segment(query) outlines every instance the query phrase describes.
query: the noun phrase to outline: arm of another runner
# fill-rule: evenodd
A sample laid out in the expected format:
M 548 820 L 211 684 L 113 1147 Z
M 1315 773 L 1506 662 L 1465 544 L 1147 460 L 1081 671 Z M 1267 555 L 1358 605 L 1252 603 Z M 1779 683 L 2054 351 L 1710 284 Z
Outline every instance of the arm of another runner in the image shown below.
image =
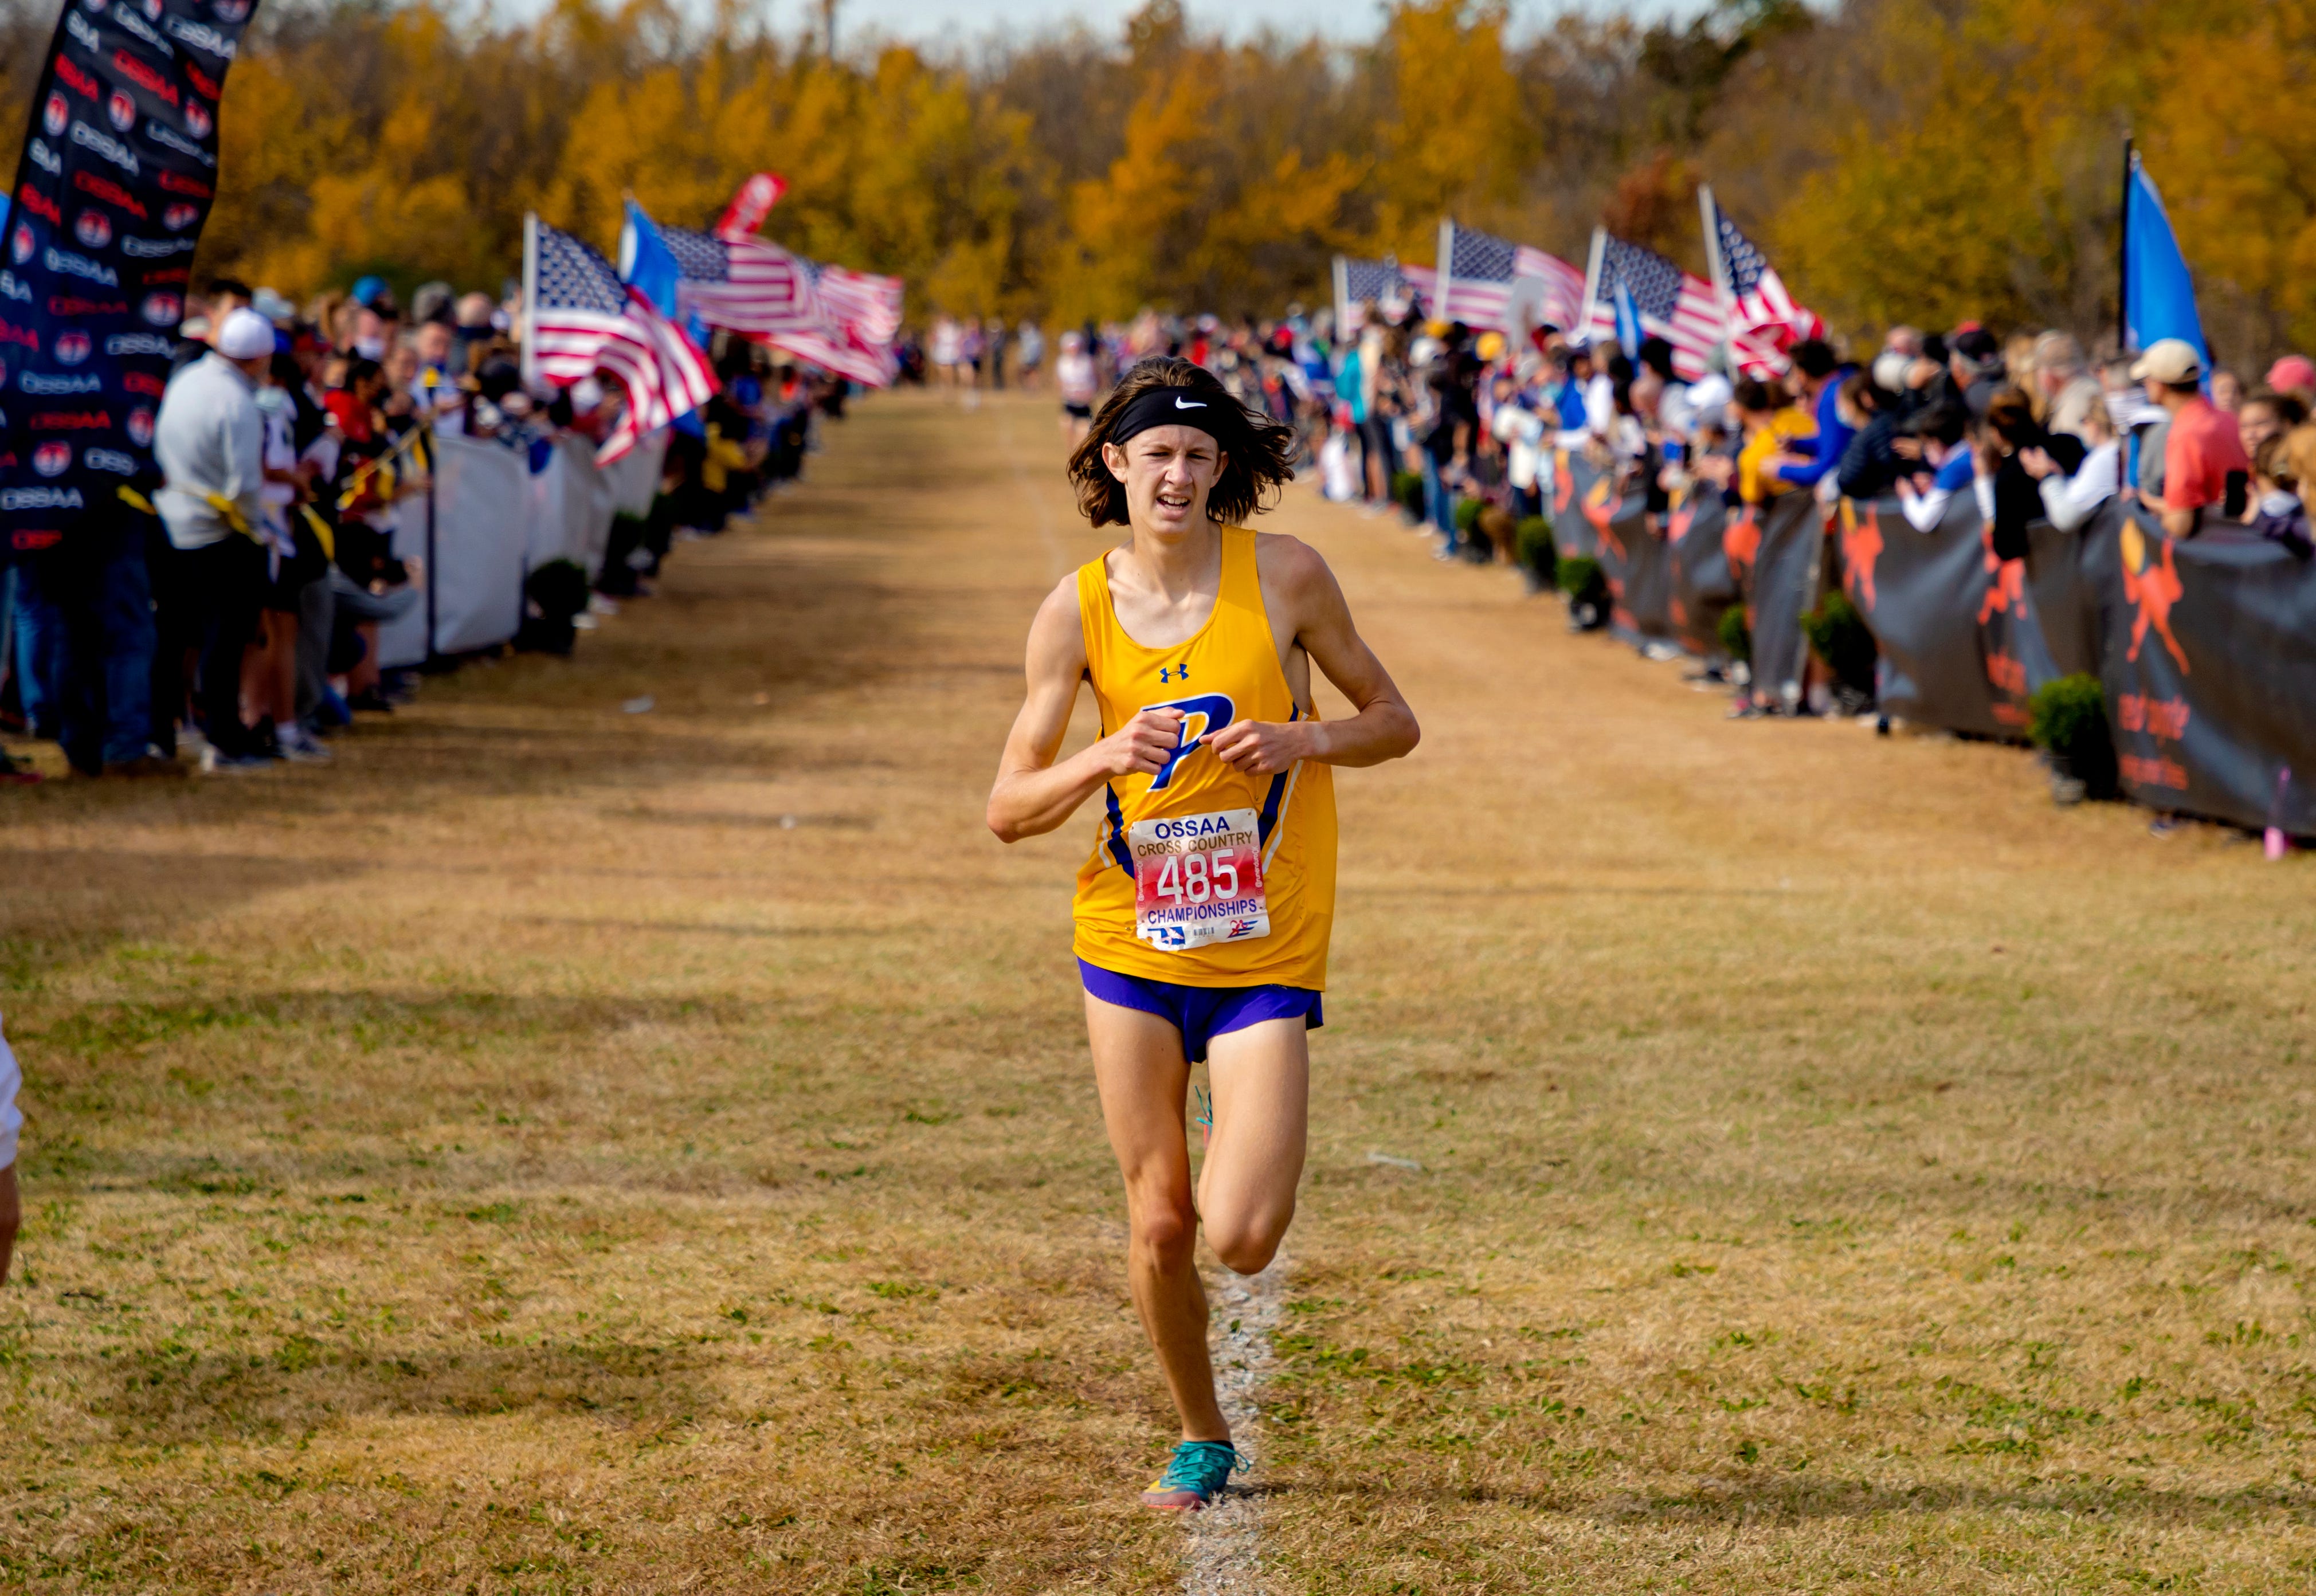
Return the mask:
M 1208 738 L 1216 753 L 1228 766 L 1259 775 L 1274 774 L 1304 759 L 1348 768 L 1370 766 L 1408 754 L 1421 739 L 1417 721 L 1384 666 L 1358 633 L 1341 588 L 1321 555 L 1296 539 L 1282 537 L 1269 542 L 1262 578 L 1266 593 L 1278 593 L 1296 643 L 1356 709 L 1353 716 L 1338 721 L 1305 719 L 1287 724 L 1240 720 Z
M 991 832 L 1008 843 L 1059 828 L 1083 801 L 1115 776 L 1157 772 L 1180 740 L 1181 712 L 1144 710 L 1118 731 L 1064 761 L 1056 762 L 1087 664 L 1074 576 L 1064 580 L 1042 604 L 1030 630 L 1027 654 L 1027 694 L 1007 741 L 985 813 Z

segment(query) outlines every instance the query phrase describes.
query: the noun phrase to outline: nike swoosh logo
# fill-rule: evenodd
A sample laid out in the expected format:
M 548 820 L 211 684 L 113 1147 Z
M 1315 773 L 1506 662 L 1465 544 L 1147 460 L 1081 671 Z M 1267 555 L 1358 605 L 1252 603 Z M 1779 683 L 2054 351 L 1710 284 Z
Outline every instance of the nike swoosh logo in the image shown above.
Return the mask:
M 1178 397 L 1175 401 L 1175 405 L 1178 409 L 1188 408 L 1200 408 L 1207 407 L 1205 402 L 1193 402 L 1186 401 Z

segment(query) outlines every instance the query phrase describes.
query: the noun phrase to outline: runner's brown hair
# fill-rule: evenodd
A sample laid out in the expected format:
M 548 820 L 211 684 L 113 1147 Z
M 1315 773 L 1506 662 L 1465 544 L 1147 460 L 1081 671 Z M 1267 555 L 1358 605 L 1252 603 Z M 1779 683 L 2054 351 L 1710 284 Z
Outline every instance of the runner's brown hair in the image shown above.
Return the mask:
M 1207 512 L 1218 524 L 1237 524 L 1276 504 L 1279 486 L 1295 476 L 1292 463 L 1297 440 L 1295 429 L 1246 408 L 1207 370 L 1184 359 L 1162 356 L 1142 360 L 1124 375 L 1093 415 L 1087 436 L 1071 457 L 1067 471 L 1076 488 L 1081 509 L 1094 527 L 1129 523 L 1125 486 L 1111 474 L 1101 450 L 1126 407 L 1143 393 L 1161 388 L 1180 388 L 1200 395 L 1224 421 L 1224 436 L 1218 439 L 1225 459 L 1223 472 L 1208 495 Z

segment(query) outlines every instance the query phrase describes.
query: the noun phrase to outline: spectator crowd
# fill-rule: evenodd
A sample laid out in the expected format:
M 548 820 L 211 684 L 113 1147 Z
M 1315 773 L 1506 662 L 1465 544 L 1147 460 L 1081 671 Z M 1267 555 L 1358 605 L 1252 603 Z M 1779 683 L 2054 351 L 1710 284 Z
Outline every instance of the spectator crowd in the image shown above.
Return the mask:
M 1334 309 L 1292 307 L 1276 321 L 1142 317 L 1065 335 L 1056 375 L 1081 350 L 1087 391 L 1150 352 L 1179 354 L 1209 366 L 1251 406 L 1300 426 L 1326 496 L 1401 515 L 1441 560 L 1521 562 L 1540 585 L 1551 545 L 1518 530 L 1549 519 L 1556 458 L 1580 453 L 1644 495 L 1652 517 L 1663 517 L 1678 495 L 1716 493 L 1734 508 L 1795 494 L 1866 500 L 1895 495 L 1915 529 L 1935 529 L 1954 494 L 1973 495 L 2000 558 L 2022 557 L 2031 521 L 2072 531 L 2118 494 L 2140 500 L 2177 539 L 2231 524 L 2276 540 L 2305 559 L 2312 550 L 2302 483 L 2316 484 L 2316 363 L 2296 353 L 2274 361 L 2257 381 L 2206 363 L 2191 344 L 2165 339 L 2135 356 L 2095 360 L 2064 330 L 1996 332 L 1972 322 L 1939 333 L 1893 325 L 1870 354 L 1855 360 L 1823 338 L 1793 343 L 1777 372 L 1713 367 L 1693 379 L 1678 374 L 1674 347 L 1660 337 L 1626 348 L 1549 327 L 1517 344 L 1502 333 L 1430 320 L 1413 299 L 1394 306 L 1355 305 L 1339 331 Z M 994 328 L 977 343 L 944 343 L 963 385 L 1002 343 Z M 1751 696 L 1741 666 L 1733 672 L 1744 716 L 1776 710 Z M 1077 424 L 1088 397 L 1062 381 L 1065 426 Z
M 901 379 L 959 391 L 1056 389 L 1064 432 L 1080 436 L 1099 395 L 1138 359 L 1171 352 L 1208 366 L 1246 404 L 1298 429 L 1326 496 L 1401 516 L 1442 561 L 1516 562 L 1541 586 L 1552 543 L 1522 530 L 1548 521 L 1557 459 L 1581 453 L 1663 516 L 1679 496 L 1706 493 L 1756 508 L 1785 495 L 1898 498 L 1913 527 L 1936 528 L 1955 494 L 1973 495 L 2000 557 L 2023 554 L 2029 522 L 2076 529 L 2115 495 L 2135 496 L 2180 539 L 2227 522 L 2312 554 L 2302 483 L 2316 480 L 2316 362 L 2287 355 L 2250 383 L 2168 339 L 2135 357 L 2092 361 L 2070 333 L 1895 327 L 1862 360 L 1813 338 L 1784 350 L 1781 371 L 1714 370 L 1686 379 L 1661 338 L 1627 348 L 1547 327 L 1528 340 L 1429 319 L 1413 299 L 1311 311 L 1293 304 L 1277 319 L 1160 315 L 1047 333 L 1034 321 L 938 317 L 895 343 Z M 0 727 L 60 743 L 75 772 L 143 778 L 328 760 L 330 739 L 412 696 L 423 669 L 380 667 L 379 631 L 420 603 L 428 574 L 395 526 L 430 479 L 432 438 L 451 433 L 521 451 L 538 471 L 557 438 L 603 439 L 625 402 L 614 383 L 531 389 L 522 380 L 516 299 L 425 285 L 405 312 L 373 277 L 298 308 L 271 290 L 217 279 L 191 307 L 155 430 L 155 471 L 51 548 L 13 553 L 0 614 Z M 619 518 L 599 570 L 533 572 L 521 646 L 563 647 L 622 599 L 647 593 L 673 541 L 708 531 L 799 472 L 821 417 L 842 416 L 848 385 L 756 344 L 717 335 L 719 391 L 693 422 L 671 431 L 650 516 Z M 1776 710 L 1752 695 L 1741 663 L 1715 661 L 1698 674 L 1735 686 L 1740 715 Z M 0 776 L 34 779 L 15 761 Z
M 90 504 L 52 547 L 11 550 L 0 616 L 0 728 L 60 744 L 71 771 L 81 776 L 146 778 L 258 770 L 278 762 L 327 762 L 331 739 L 413 696 L 426 666 L 380 667 L 380 630 L 420 605 L 429 574 L 396 528 L 432 488 L 433 440 L 448 433 L 505 447 L 541 471 L 558 439 L 604 440 L 626 402 L 617 384 L 587 380 L 563 389 L 525 386 L 517 336 L 519 299 L 426 284 L 405 310 L 375 276 L 298 308 L 272 290 L 217 278 L 190 305 L 153 432 L 153 468 L 114 498 Z M 847 385 L 758 345 L 719 334 L 715 352 L 720 389 L 703 409 L 667 433 L 656 500 L 648 517 L 620 517 L 597 571 L 532 571 L 520 645 L 562 648 L 624 598 L 646 594 L 675 539 L 720 531 L 730 515 L 799 474 L 819 417 L 842 415 Z M 0 753 L 0 780 L 38 780 L 29 761 Z

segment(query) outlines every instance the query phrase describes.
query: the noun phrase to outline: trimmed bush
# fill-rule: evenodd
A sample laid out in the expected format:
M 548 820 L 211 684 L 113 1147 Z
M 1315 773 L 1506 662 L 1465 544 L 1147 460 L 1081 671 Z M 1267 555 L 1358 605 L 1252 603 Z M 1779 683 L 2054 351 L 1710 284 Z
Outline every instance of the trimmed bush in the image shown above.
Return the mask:
M 1723 614 L 1717 627 L 1717 635 L 1721 646 L 1734 662 L 1750 664 L 1751 638 L 1743 605 L 1733 605 Z
M 543 563 L 526 578 L 524 611 L 514 643 L 517 650 L 566 655 L 572 651 L 575 636 L 574 620 L 589 603 L 589 587 L 584 569 L 572 560 L 559 558 Z
M 1423 478 L 1420 473 L 1403 470 L 1393 474 L 1391 480 L 1391 496 L 1410 517 L 1420 522 L 1424 518 Z
M 1454 502 L 1452 518 L 1459 537 L 1465 539 L 1470 539 L 1477 530 L 1482 513 L 1488 507 L 1484 500 L 1474 498 L 1458 497 Z
M 2117 789 L 2116 759 L 2107 719 L 2104 690 L 2098 677 L 2079 672 L 2047 682 L 2035 690 L 2028 701 L 2028 734 L 2031 741 L 2050 756 L 2055 778 L 2080 781 L 2085 797 L 2113 798 Z
M 1518 564 L 1529 574 L 1537 591 L 1555 584 L 1556 548 L 1553 537 L 1553 524 L 1547 517 L 1537 515 L 1520 519 L 1514 530 L 1515 557 Z
M 1840 683 L 1870 699 L 1875 691 L 1875 664 L 1879 652 L 1871 631 L 1853 602 L 1840 592 L 1827 593 L 1816 608 L 1802 618 L 1804 633 L 1813 649 L 1834 673 Z

